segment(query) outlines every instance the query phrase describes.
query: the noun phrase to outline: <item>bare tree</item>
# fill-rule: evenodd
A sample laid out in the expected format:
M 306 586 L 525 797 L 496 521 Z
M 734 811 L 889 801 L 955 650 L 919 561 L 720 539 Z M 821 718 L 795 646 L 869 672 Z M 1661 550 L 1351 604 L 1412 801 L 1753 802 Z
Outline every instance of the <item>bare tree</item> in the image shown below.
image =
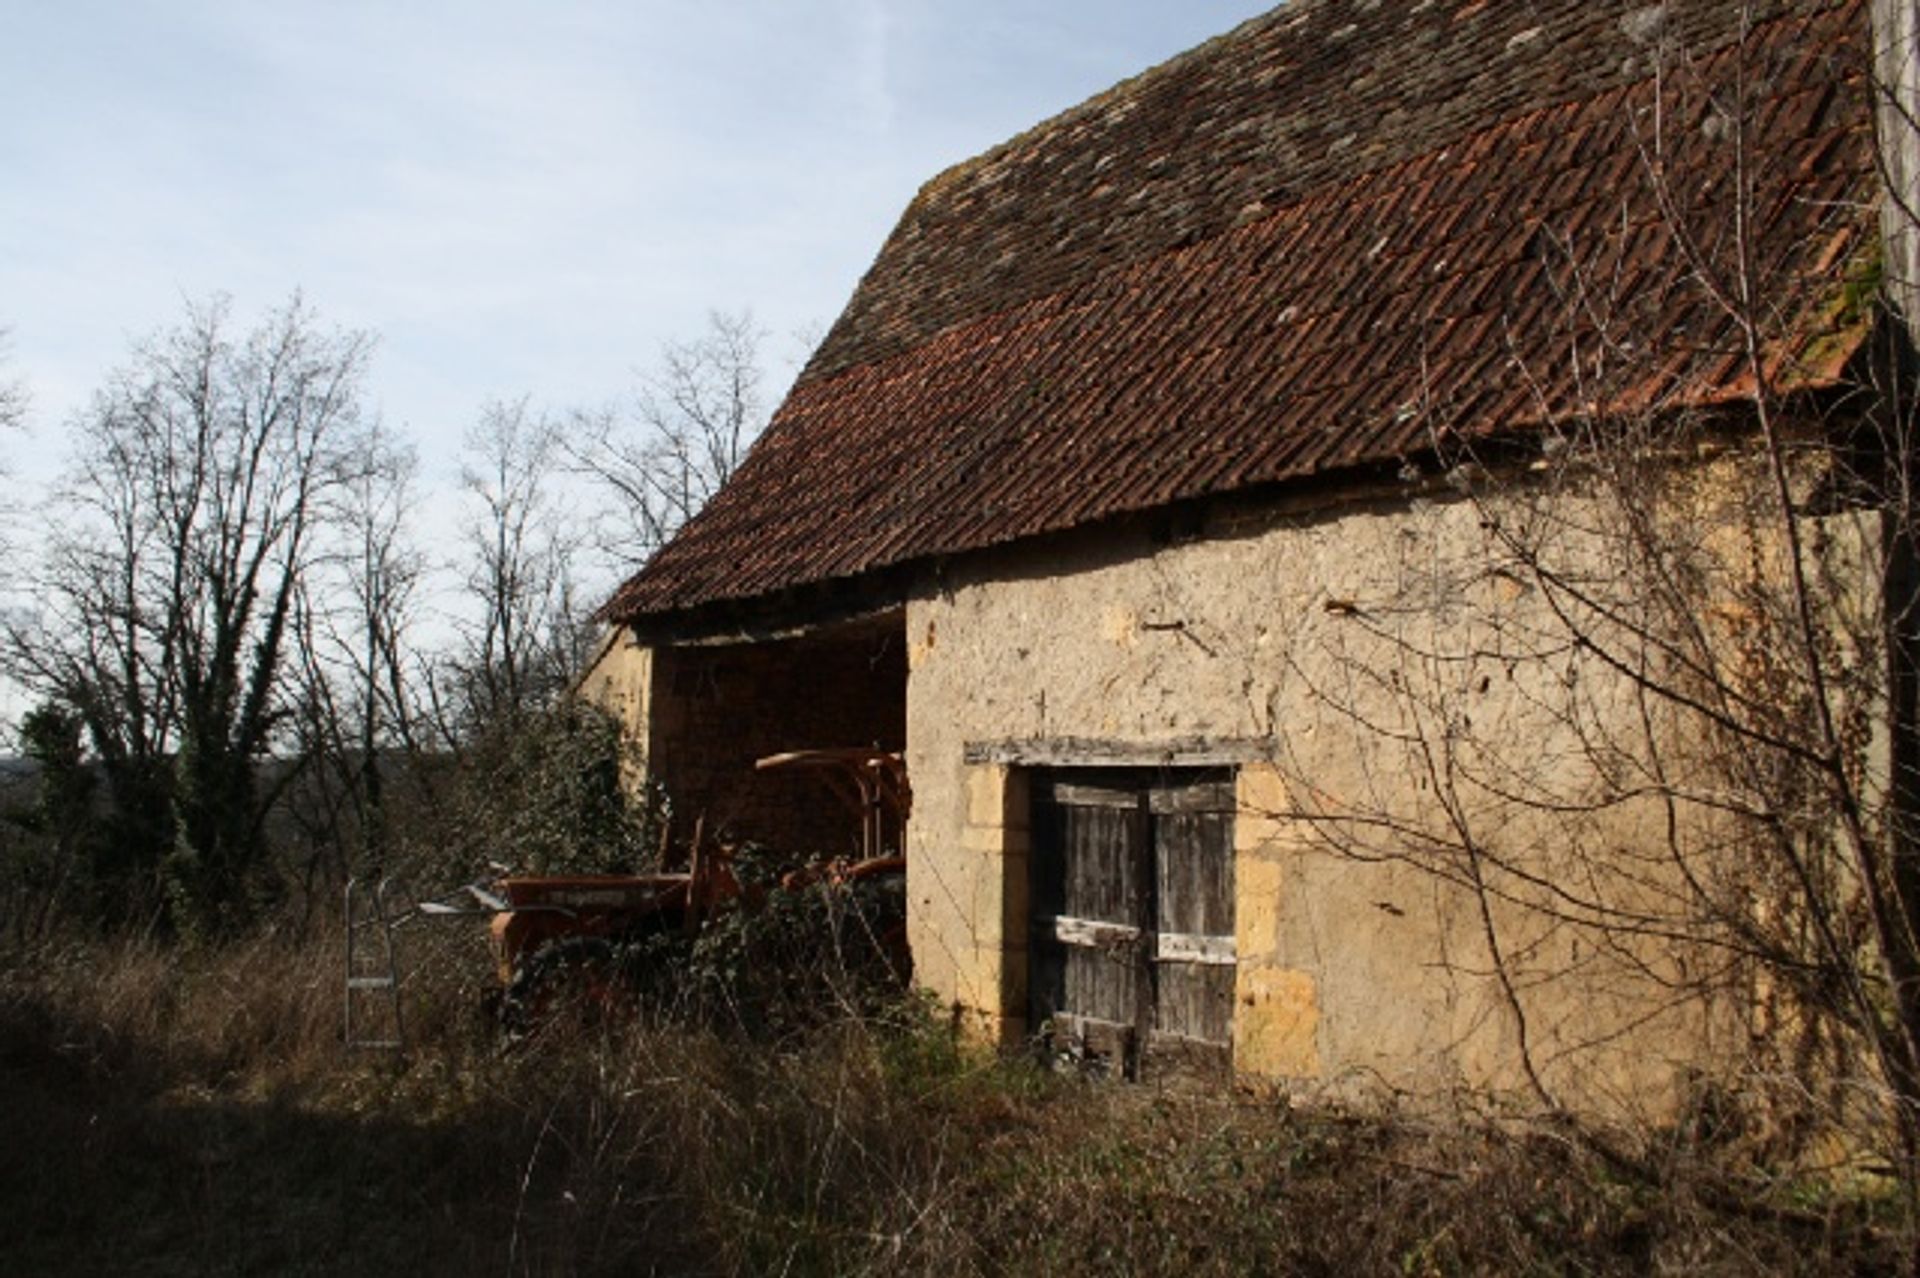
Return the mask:
M 411 525 L 417 458 L 411 446 L 379 425 L 359 436 L 345 456 L 342 482 L 329 496 L 325 555 L 303 584 L 295 607 L 299 660 L 298 733 L 310 774 L 298 793 L 297 815 L 311 835 L 310 877 L 322 858 L 332 857 L 335 877 L 343 877 L 357 861 L 359 873 L 377 873 L 385 866 L 390 835 L 386 798 L 389 761 L 417 762 L 425 749 L 416 677 L 420 656 L 412 642 L 426 570 L 425 557 L 413 542 Z
M 701 509 L 737 467 L 767 421 L 761 386 L 761 348 L 764 337 L 749 313 L 715 312 L 700 338 L 664 345 L 656 370 L 644 376 L 630 415 L 610 410 L 580 415 L 577 440 L 566 444 L 569 463 L 612 491 L 617 508 L 595 533 L 602 548 L 615 562 L 631 567 L 645 560 Z
M 9 673 L 39 695 L 75 709 L 103 766 L 131 873 L 159 872 L 177 925 L 217 933 L 242 922 L 250 909 L 251 876 L 264 859 L 271 786 L 263 790 L 259 768 L 284 724 L 292 623 L 303 575 L 314 559 L 325 496 L 341 482 L 359 419 L 360 384 L 373 343 L 367 334 L 324 328 L 298 295 L 247 333 L 236 334 L 225 299 L 190 307 L 183 322 L 141 344 L 73 425 L 72 467 L 48 510 L 50 550 L 35 583 L 42 608 L 36 617 L 9 623 L 1 656 Z
M 512 717 L 543 703 L 571 677 L 583 637 L 572 562 L 582 543 L 582 528 L 562 490 L 561 435 L 556 423 L 522 401 L 490 403 L 466 441 L 463 480 L 469 511 L 464 527 L 467 556 L 464 569 L 468 608 L 461 620 L 461 648 L 451 661 L 452 686 L 440 689 L 441 723 L 450 741 L 480 725 Z

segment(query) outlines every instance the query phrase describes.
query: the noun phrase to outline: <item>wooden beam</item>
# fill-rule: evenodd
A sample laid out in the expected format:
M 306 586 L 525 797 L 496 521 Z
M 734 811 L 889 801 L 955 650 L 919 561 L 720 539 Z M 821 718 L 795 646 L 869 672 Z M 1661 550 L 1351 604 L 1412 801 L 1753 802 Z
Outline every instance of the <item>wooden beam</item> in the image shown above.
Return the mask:
M 1131 945 L 1139 941 L 1141 934 L 1140 928 L 1118 923 L 1061 916 L 1035 921 L 1043 931 L 1051 931 L 1054 938 L 1065 944 L 1094 948 L 1100 948 Z
M 1226 766 L 1272 759 L 1276 744 L 1267 738 L 1220 738 L 1193 736 L 1146 742 L 1070 737 L 968 742 L 962 755 L 966 764 L 1002 764 L 1027 766 L 1189 767 Z
M 1155 943 L 1155 960 L 1165 962 L 1181 962 L 1205 965 L 1231 966 L 1236 963 L 1237 940 L 1231 936 L 1163 932 L 1156 935 Z

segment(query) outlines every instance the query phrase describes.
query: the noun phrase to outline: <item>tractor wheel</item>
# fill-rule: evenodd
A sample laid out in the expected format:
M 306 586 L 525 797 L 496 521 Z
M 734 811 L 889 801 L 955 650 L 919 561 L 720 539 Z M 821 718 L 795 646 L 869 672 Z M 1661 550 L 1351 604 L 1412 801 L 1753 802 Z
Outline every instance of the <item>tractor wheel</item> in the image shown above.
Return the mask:
M 553 941 L 528 954 L 518 965 L 500 1001 L 500 1021 L 509 1041 L 519 1042 L 560 1026 L 576 1029 L 600 1029 L 616 1021 L 632 1004 L 632 993 L 619 970 L 613 946 L 605 939 L 576 937 Z

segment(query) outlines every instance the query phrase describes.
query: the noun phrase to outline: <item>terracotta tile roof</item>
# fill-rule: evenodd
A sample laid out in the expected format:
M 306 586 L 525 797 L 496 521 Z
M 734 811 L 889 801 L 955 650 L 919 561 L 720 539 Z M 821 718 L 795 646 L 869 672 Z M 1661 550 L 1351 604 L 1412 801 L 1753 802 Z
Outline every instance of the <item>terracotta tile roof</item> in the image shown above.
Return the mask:
M 1734 3 L 1678 3 L 1632 10 L 1598 2 L 1297 0 L 938 177 L 921 192 L 762 439 L 722 493 L 601 610 L 608 619 L 634 620 L 980 548 L 1213 493 L 1317 476 L 1421 453 L 1436 440 L 1522 426 L 1563 414 L 1728 402 L 1742 393 L 1737 327 L 1698 279 L 1731 269 L 1736 186 L 1745 180 L 1761 294 L 1772 304 L 1768 354 L 1779 377 L 1807 387 L 1833 383 L 1859 343 L 1864 321 L 1842 304 L 1842 273 L 1874 252 L 1870 110 L 1862 75 L 1868 18 L 1860 0 L 1778 5 L 1739 39 Z

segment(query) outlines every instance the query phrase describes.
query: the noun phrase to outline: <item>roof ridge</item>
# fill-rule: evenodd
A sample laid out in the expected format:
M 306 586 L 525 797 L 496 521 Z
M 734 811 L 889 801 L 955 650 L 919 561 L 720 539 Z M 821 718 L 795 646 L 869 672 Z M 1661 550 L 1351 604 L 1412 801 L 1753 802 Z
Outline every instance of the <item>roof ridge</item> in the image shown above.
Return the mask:
M 935 175 L 919 189 L 797 381 L 802 383 L 920 341 L 951 323 L 1045 294 L 1065 276 L 1102 270 L 1107 263 L 1209 238 L 1244 222 L 1242 210 L 1381 168 L 1533 110 L 1566 105 L 1648 75 L 1631 50 L 1671 38 L 1700 51 L 1722 48 L 1737 31 L 1722 0 L 1657 0 L 1653 4 L 1597 3 L 1592 0 L 1424 0 L 1400 7 L 1381 0 L 1294 0 L 1144 70 Z M 1192 161 L 1192 138 L 1148 136 L 1138 118 L 1172 113 L 1206 134 L 1227 158 L 1226 172 Z M 1822 11 L 1848 0 L 1760 0 L 1754 26 Z M 1540 36 L 1591 46 L 1592 60 L 1538 56 L 1531 50 Z M 1485 54 L 1484 64 L 1428 58 L 1428 52 L 1463 50 Z M 1064 160 L 1095 149 L 1107 154 L 1074 173 Z M 1430 102 L 1434 86 L 1460 91 Z M 1388 116 L 1355 122 L 1370 107 Z

